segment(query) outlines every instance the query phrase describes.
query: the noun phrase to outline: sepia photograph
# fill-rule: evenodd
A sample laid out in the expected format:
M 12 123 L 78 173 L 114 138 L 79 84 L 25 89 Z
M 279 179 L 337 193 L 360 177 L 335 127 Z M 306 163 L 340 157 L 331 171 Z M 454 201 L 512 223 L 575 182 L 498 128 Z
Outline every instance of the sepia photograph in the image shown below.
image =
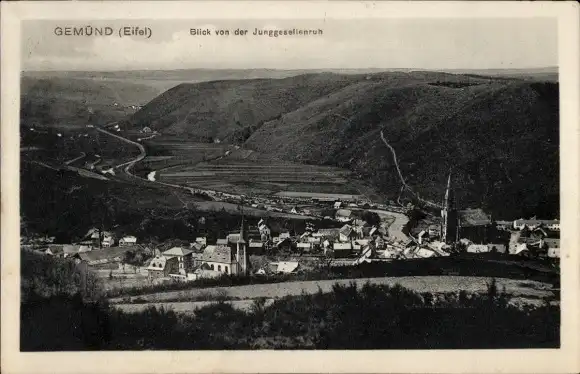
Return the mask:
M 19 28 L 18 115 L 13 126 L 19 141 L 18 188 L 19 252 L 16 271 L 18 294 L 18 352 L 126 351 L 448 350 L 557 349 L 562 348 L 561 261 L 578 247 L 564 237 L 561 154 L 562 129 L 561 48 L 558 17 L 453 17 L 288 17 L 250 18 L 215 15 L 172 18 L 118 17 L 80 18 L 62 15 L 21 20 Z

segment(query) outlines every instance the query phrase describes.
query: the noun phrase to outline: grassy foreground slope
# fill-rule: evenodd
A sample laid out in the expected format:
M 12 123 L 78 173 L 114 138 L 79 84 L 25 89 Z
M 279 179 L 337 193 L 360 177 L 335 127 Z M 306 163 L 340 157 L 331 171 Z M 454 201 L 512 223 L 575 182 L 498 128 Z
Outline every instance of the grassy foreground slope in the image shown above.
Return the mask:
M 408 183 L 422 196 L 437 201 L 441 199 L 448 172 L 453 171 L 455 185 L 461 206 L 483 206 L 498 217 L 507 218 L 535 215 L 546 217 L 557 216 L 559 207 L 558 168 L 559 146 L 558 83 L 429 72 L 389 72 L 373 74 L 343 75 L 327 73 L 305 75 L 281 79 L 265 79 L 241 81 L 220 81 L 180 85 L 153 100 L 128 121 L 133 124 L 149 125 L 164 132 L 203 141 L 222 140 L 238 143 L 276 158 L 315 164 L 334 165 L 351 169 L 361 178 L 371 181 L 387 195 L 397 197 L 401 185 L 390 152 L 380 139 L 381 129 L 397 153 L 401 169 Z

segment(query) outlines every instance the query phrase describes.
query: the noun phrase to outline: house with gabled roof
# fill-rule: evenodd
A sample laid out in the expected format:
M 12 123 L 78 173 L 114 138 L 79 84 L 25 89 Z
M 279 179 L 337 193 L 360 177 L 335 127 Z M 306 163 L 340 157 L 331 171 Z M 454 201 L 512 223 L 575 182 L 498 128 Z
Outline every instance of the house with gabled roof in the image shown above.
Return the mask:
M 110 263 L 122 262 L 124 258 L 126 253 L 130 251 L 136 251 L 142 247 L 136 246 L 127 246 L 125 247 L 117 247 L 104 250 L 95 250 L 83 252 L 79 252 L 77 256 L 80 260 L 85 262 L 91 266 Z
M 125 246 L 134 245 L 137 243 L 137 239 L 135 236 L 129 235 L 130 236 L 125 236 L 119 240 L 119 246 Z
M 235 257 L 235 253 L 232 248 L 226 245 L 209 245 L 205 248 L 201 258 L 201 266 L 208 270 L 216 271 L 225 274 L 232 274 L 234 275 L 238 273 L 238 265 Z
M 63 257 L 66 258 L 73 256 L 80 253 L 88 252 L 92 250 L 92 247 L 83 245 L 73 244 L 66 244 L 64 245 L 63 246 Z
M 332 248 L 325 249 L 325 255 L 326 255 L 333 258 L 342 258 L 349 257 L 352 253 L 353 248 L 351 242 L 345 243 L 336 243 L 336 242 L 332 244 Z
M 284 274 L 294 273 L 298 270 L 299 266 L 298 262 L 281 261 L 279 262 L 272 262 L 268 264 L 268 267 L 271 273 L 275 273 Z
M 325 238 L 334 240 L 338 240 L 339 236 L 340 228 L 329 228 L 327 229 L 320 229 L 316 232 L 312 234 L 313 237 L 318 238 Z
M 348 242 L 356 238 L 358 235 L 357 233 L 351 225 L 345 224 L 339 231 L 339 241 L 344 242 Z
M 168 257 L 176 257 L 178 261 L 178 268 L 180 274 L 184 275 L 191 269 L 192 265 L 192 256 L 193 250 L 181 247 L 175 247 L 163 252 L 161 256 Z
M 50 244 L 46 249 L 43 254 L 51 255 L 57 257 L 63 257 L 64 255 L 64 245 L 62 244 Z
M 150 280 L 169 277 L 170 274 L 175 274 L 179 273 L 179 263 L 177 257 L 164 256 L 160 256 L 152 259 L 149 265 L 146 269 L 148 272 L 148 276 Z

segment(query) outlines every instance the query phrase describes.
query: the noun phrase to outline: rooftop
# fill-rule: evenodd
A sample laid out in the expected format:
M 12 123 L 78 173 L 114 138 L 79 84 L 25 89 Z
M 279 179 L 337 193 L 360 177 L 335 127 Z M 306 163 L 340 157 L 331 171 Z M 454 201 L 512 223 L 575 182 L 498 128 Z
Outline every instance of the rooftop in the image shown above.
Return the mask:
M 141 248 L 137 246 L 127 246 L 125 247 L 118 247 L 110 248 L 99 250 L 95 250 L 87 252 L 83 252 L 79 254 L 80 258 L 85 261 L 96 261 L 106 259 L 112 259 L 117 257 L 122 256 L 129 251 L 134 251 Z
M 202 260 L 208 262 L 231 263 L 233 254 L 231 249 L 229 246 L 221 245 L 211 245 L 206 247 L 202 255 Z
M 459 215 L 460 221 L 462 227 L 478 226 L 482 226 L 491 224 L 491 220 L 490 216 L 485 213 L 482 209 L 467 209 L 459 211 Z
M 530 220 L 523 219 L 520 219 L 516 220 L 517 225 L 518 224 L 558 224 L 561 222 L 557 219 L 552 220 L 548 220 L 528 219 Z
M 162 253 L 165 256 L 178 256 L 180 257 L 185 256 L 192 253 L 193 251 L 189 249 L 187 249 L 180 247 L 174 247 Z
M 350 217 L 351 213 L 352 213 L 351 210 L 345 209 L 340 209 L 336 211 L 336 216 L 345 217 Z
M 333 243 L 333 249 L 336 250 L 348 250 L 352 249 L 351 243 Z
M 353 228 L 349 225 L 345 225 L 340 229 L 339 233 L 348 237 L 353 231 Z
M 163 270 L 165 267 L 168 258 L 162 256 L 160 257 L 156 257 L 152 259 L 148 267 L 147 266 L 147 270 Z

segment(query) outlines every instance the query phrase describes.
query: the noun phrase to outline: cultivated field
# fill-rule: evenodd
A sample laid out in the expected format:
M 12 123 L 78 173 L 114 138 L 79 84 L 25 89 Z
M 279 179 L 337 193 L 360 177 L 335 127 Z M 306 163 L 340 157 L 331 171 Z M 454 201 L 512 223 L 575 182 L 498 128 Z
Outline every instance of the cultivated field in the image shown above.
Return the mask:
M 453 293 L 463 290 L 474 293 L 485 292 L 492 278 L 486 277 L 431 276 L 418 276 L 416 277 L 392 277 L 314 281 L 290 282 L 229 287 L 216 287 L 167 292 L 124 298 L 115 298 L 110 300 L 116 307 L 130 312 L 142 310 L 152 305 L 162 306 L 184 312 L 191 311 L 205 305 L 213 299 L 229 300 L 236 307 L 245 308 L 251 305 L 251 299 L 264 298 L 271 300 L 287 296 L 297 296 L 303 293 L 312 294 L 320 291 L 329 293 L 335 283 L 346 285 L 353 282 L 360 288 L 367 282 L 374 284 L 393 286 L 399 284 L 404 287 L 417 292 L 444 293 Z M 506 293 L 512 297 L 514 303 L 539 304 L 544 299 L 548 299 L 553 297 L 552 285 L 540 282 L 516 280 L 499 278 L 497 284 L 500 290 L 504 288 Z
M 211 161 L 200 162 L 194 165 L 182 165 L 162 170 L 159 175 L 160 179 L 169 183 L 181 184 L 194 187 L 233 193 L 250 195 L 254 194 L 263 195 L 270 195 L 282 191 L 308 192 L 343 193 L 353 192 L 353 188 L 348 183 L 349 172 L 339 168 L 320 166 L 306 165 L 281 161 L 263 161 L 234 158 L 230 153 Z

